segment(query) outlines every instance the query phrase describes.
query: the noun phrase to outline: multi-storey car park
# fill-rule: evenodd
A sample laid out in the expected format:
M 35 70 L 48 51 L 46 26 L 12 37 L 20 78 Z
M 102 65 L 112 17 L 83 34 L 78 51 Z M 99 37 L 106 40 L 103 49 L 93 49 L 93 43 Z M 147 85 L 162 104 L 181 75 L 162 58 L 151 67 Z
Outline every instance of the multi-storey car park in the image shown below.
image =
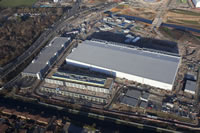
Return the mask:
M 45 82 L 50 83 L 56 84 L 58 85 L 72 87 L 89 90 L 97 92 L 101 92 L 104 93 L 109 94 L 112 88 L 112 82 L 113 82 L 112 78 L 103 78 L 95 77 L 91 75 L 87 75 L 82 73 L 82 74 L 65 71 L 57 71 L 59 72 L 55 72 L 51 77 L 52 78 L 45 78 Z
M 36 77 L 39 79 L 45 78 L 44 77 L 45 74 L 54 63 L 55 61 L 58 57 L 67 47 L 70 42 L 71 39 L 70 38 L 60 37 L 56 37 L 44 48 L 43 48 L 39 55 L 35 58 L 32 62 L 22 73 L 23 76 L 28 76 Z
M 49 74 L 45 79 L 45 83 L 40 87 L 40 91 L 43 92 L 51 93 L 63 96 L 64 97 L 70 97 L 82 99 L 89 100 L 99 103 L 107 103 L 108 98 L 111 93 L 112 90 L 113 80 L 112 78 L 103 77 L 99 77 L 91 74 L 92 75 L 87 74 L 69 71 L 58 70 L 58 71 L 52 74 Z
M 78 47 L 73 49 L 71 53 L 67 56 L 66 60 L 67 64 L 74 65 L 80 67 L 88 68 L 91 70 L 113 75 L 114 76 L 131 80 L 141 83 L 167 90 L 172 90 L 174 82 L 179 66 L 181 59 L 178 55 L 167 54 L 150 51 L 145 50 L 136 48 L 130 48 L 125 46 L 115 45 L 114 43 L 102 41 L 91 40 L 87 40 L 78 45 Z

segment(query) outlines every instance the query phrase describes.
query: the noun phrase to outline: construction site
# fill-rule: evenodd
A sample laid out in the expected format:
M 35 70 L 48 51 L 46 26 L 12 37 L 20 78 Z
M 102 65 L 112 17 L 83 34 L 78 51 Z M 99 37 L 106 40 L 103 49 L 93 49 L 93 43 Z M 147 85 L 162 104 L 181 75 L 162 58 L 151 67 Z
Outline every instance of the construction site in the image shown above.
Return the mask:
M 101 16 L 101 19 L 94 24 L 91 29 L 90 24 L 92 22 L 85 22 L 71 32 L 64 32 L 64 36 L 73 38 L 78 35 L 82 39 L 77 41 L 72 45 L 66 48 L 65 56 L 61 58 L 58 62 L 61 66 L 56 65 L 48 72 L 37 88 L 35 88 L 35 95 L 50 102 L 51 101 L 57 105 L 62 105 L 61 101 L 64 103 L 72 104 L 75 108 L 79 106 L 89 108 L 109 109 L 111 111 L 139 114 L 146 116 L 146 120 L 152 121 L 156 119 L 155 124 L 158 124 L 160 119 L 171 119 L 172 122 L 177 121 L 194 125 L 198 124 L 197 113 L 198 115 L 198 109 L 190 107 L 196 106 L 197 89 L 198 83 L 198 67 L 188 66 L 188 70 L 183 70 L 186 64 L 183 64 L 188 55 L 182 56 L 183 52 L 181 48 L 181 45 L 168 40 L 162 41 L 157 39 L 149 41 L 152 45 L 143 44 L 148 41 L 144 32 L 145 25 L 144 25 L 136 20 L 130 20 L 121 16 L 114 16 L 106 13 Z M 140 65 L 134 68 L 138 72 L 138 68 L 139 68 L 146 72 L 151 71 L 151 76 L 147 77 L 152 80 L 148 82 L 148 80 L 145 74 L 137 76 L 142 73 L 134 73 L 134 71 L 129 72 L 128 69 L 133 69 L 135 65 Z M 155 67 L 155 71 L 143 66 L 148 66 L 139 61 L 151 60 L 153 59 L 155 62 L 151 69 Z M 165 85 L 160 83 L 161 79 L 167 80 L 166 75 L 169 75 L 169 79 L 173 79 L 168 87 Z M 134 54 L 134 65 L 131 65 L 131 62 L 127 59 L 134 53 L 141 56 L 136 58 Z M 19 94 L 25 96 L 32 91 L 20 88 Z M 156 65 L 157 61 L 162 61 L 164 66 Z M 193 57 L 196 52 L 188 51 Z M 170 68 L 171 76 L 167 69 L 164 70 L 165 67 Z M 112 37 L 102 36 L 105 34 L 112 35 Z M 123 58 L 124 51 L 126 51 L 126 57 Z M 156 77 L 153 85 L 152 77 Z M 131 68 L 122 69 L 126 66 L 130 66 Z M 83 37 L 89 39 L 91 40 L 82 40 Z M 120 52 L 120 54 L 115 55 L 115 53 Z M 161 74 L 159 79 L 157 74 Z M 155 80 L 158 78 L 159 83 Z M 120 58 L 116 55 L 121 55 Z M 123 62 L 127 60 L 130 62 Z M 161 72 L 168 72 L 164 74 Z M 160 72 L 158 72 L 160 66 Z M 89 26 L 90 30 L 87 29 Z M 113 56 L 108 56 L 113 54 Z M 191 59 L 196 59 L 196 57 Z
M 117 123 L 130 123 L 138 127 L 146 127 L 150 126 L 162 128 L 162 131 L 168 130 L 187 131 L 192 131 L 195 127 L 195 131 L 199 131 L 199 111 L 200 61 L 200 44 L 199 33 L 190 31 L 185 31 L 175 28 L 163 26 L 163 23 L 173 19 L 176 24 L 182 21 L 182 7 L 177 8 L 176 10 L 172 9 L 172 1 L 135 0 L 127 3 L 123 2 L 111 8 L 100 10 L 101 8 L 96 9 L 90 13 L 85 12 L 77 14 L 77 19 L 73 16 L 68 25 L 64 24 L 60 31 L 55 31 L 58 33 L 56 37 L 51 37 L 47 44 L 31 62 L 18 76 L 12 86 L 8 96 L 17 98 L 21 98 L 25 101 L 56 108 L 60 110 L 65 109 L 71 113 L 96 118 L 104 121 L 108 119 Z M 28 113 L 24 115 L 3 108 L 0 111 L 4 115 L 13 115 L 25 119 L 31 119 Z M 37 117 L 34 121 L 46 125 L 51 120 L 41 117 Z M 193 9 L 185 16 L 189 18 L 193 15 L 197 17 L 194 21 L 198 21 L 197 9 Z M 188 3 L 181 2 L 178 6 L 183 5 Z M 188 24 L 193 28 L 198 28 L 198 25 L 194 26 Z M 175 14 L 181 15 L 174 19 Z M 162 7 L 166 8 L 161 11 Z M 139 13 L 143 10 L 144 13 Z M 137 6 L 137 8 L 132 7 Z

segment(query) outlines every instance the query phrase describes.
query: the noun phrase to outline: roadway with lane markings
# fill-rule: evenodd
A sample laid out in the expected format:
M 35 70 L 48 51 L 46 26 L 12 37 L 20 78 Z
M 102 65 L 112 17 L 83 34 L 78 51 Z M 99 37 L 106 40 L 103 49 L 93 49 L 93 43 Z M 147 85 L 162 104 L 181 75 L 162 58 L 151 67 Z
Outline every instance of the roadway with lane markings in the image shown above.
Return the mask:
M 26 61 L 31 57 L 33 57 L 36 52 L 37 51 L 41 50 L 42 47 L 52 38 L 57 35 L 63 29 L 68 29 L 68 25 L 70 24 L 71 19 L 72 19 L 81 18 L 87 14 L 95 10 L 96 11 L 103 11 L 116 5 L 116 3 L 110 3 L 108 4 L 102 4 L 95 6 L 91 8 L 80 9 L 79 6 L 76 6 L 66 13 L 65 14 L 57 23 L 55 23 L 53 27 L 44 31 L 41 35 L 26 51 L 20 56 L 14 60 L 8 68 L 1 73 L 0 74 L 1 79 L 5 78 L 6 76 L 12 72 L 18 67 Z M 8 82 L 5 84 L 7 85 L 10 83 Z M 78 16 L 75 18 L 74 17 L 76 15 Z M 75 11 L 74 13 L 72 12 Z M 12 80 L 11 81 L 12 83 Z

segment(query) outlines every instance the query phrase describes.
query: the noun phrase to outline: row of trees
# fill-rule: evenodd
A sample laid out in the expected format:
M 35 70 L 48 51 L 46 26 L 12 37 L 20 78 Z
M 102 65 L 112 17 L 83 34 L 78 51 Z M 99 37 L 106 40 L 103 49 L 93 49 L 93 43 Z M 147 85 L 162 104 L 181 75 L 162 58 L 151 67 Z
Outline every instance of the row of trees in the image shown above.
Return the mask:
M 44 30 L 46 28 L 53 24 L 62 14 L 62 9 L 50 8 L 36 9 L 28 8 L 24 8 L 26 9 L 25 13 L 29 13 L 29 10 L 37 10 L 41 13 L 43 13 L 42 11 L 50 12 L 51 15 L 42 15 L 30 17 L 30 16 L 24 18 L 24 16 L 18 16 L 15 18 L 5 20 L 1 23 L 0 30 L 0 66 L 2 66 L 6 64 L 11 61 L 18 56 L 23 53 Z M 25 9 L 23 9 L 18 9 L 17 8 L 17 13 L 23 13 L 20 11 Z M 12 9 L 15 10 L 16 10 L 16 9 Z

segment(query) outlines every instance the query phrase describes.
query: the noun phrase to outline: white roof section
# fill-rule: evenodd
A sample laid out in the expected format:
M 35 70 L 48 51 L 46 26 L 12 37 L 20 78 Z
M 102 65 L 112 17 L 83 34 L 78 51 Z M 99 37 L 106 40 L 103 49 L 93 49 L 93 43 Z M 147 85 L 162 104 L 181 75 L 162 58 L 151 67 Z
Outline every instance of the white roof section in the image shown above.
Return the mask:
M 141 50 L 135 48 L 121 47 L 123 46 L 113 45 L 108 42 L 103 42 L 91 41 L 87 40 L 78 45 L 79 46 L 75 49 L 74 49 L 72 53 L 71 52 L 67 58 L 67 59 L 76 61 L 101 67 L 121 72 L 141 77 L 158 81 L 166 83 L 173 84 L 176 75 L 180 60 L 180 57 L 147 51 Z
M 185 89 L 185 91 L 193 93 L 195 93 L 196 87 L 196 83 L 197 85 L 196 81 L 188 80 L 186 80 Z
M 32 62 L 23 72 L 23 73 L 27 73 L 36 74 L 42 70 L 44 68 L 45 68 L 49 60 L 54 57 L 59 50 L 61 50 L 61 48 L 64 47 L 65 42 L 66 44 L 70 39 L 71 38 L 62 37 L 55 37 L 47 46 L 40 51 L 40 53 Z
M 200 6 L 200 0 L 192 0 L 195 6 L 195 7 L 199 8 Z

